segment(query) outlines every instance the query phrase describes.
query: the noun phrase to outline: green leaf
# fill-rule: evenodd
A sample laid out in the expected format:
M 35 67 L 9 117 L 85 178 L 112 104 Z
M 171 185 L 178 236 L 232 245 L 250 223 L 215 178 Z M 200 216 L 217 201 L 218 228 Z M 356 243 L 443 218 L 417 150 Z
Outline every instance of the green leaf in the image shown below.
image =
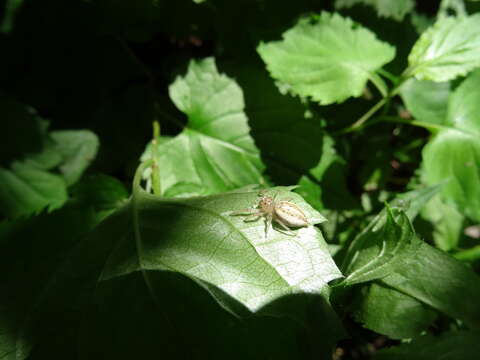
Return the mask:
M 347 7 L 351 7 L 357 4 L 362 4 L 371 6 L 375 8 L 379 16 L 383 17 L 392 18 L 398 21 L 402 21 L 406 14 L 410 13 L 413 9 L 416 3 L 412 0 L 335 0 L 335 7 L 339 9 Z
M 464 220 L 465 220 L 464 216 L 460 213 L 452 206 L 446 204 L 441 200 L 439 196 L 437 196 L 430 200 L 422 210 L 422 217 L 432 223 L 434 228 L 432 233 L 435 244 L 439 249 L 446 251 L 450 251 L 457 248 L 462 235 Z
M 471 16 L 458 18 L 448 17 L 441 19 L 420 36 L 419 40 L 415 44 L 409 56 L 409 66 L 407 73 L 421 80 L 431 80 L 439 82 L 447 81 L 466 74 L 480 65 L 480 14 L 476 14 Z
M 65 181 L 62 177 L 44 170 L 22 162 L 14 162 L 9 169 L 0 168 L 0 201 L 2 214 L 10 218 L 15 218 L 33 213 L 37 213 L 46 208 L 50 211 L 60 207 L 64 204 L 68 197 L 67 192 L 67 187 Z
M 304 97 L 308 97 L 324 105 L 342 101 L 352 96 L 358 97 L 362 94 L 367 81 L 377 79 L 376 71 L 394 58 L 395 50 L 392 46 L 378 40 L 373 33 L 350 20 L 339 15 L 322 12 L 318 17 L 301 19 L 295 26 L 283 34 L 283 40 L 279 41 L 260 44 L 257 50 L 264 61 L 272 77 L 280 81 L 291 93 Z
M 63 161 L 59 168 L 66 181 L 67 185 L 71 185 L 78 181 L 85 170 L 95 158 L 96 156 L 99 145 L 99 141 L 97 137 L 93 132 L 86 130 L 66 130 L 62 131 L 55 131 L 50 134 L 55 143 L 55 149 L 62 157 Z
M 436 124 L 444 124 L 447 117 L 447 109 L 448 99 L 450 95 L 450 83 L 446 82 L 441 83 L 430 81 L 422 81 L 414 79 L 410 79 L 402 85 L 400 94 L 408 110 L 413 116 L 417 120 L 421 122 Z
M 342 284 L 349 285 L 379 279 L 395 271 L 403 266 L 402 261 L 416 251 L 418 244 L 414 230 L 411 223 L 425 204 L 440 190 L 441 186 L 437 185 L 412 191 L 399 195 L 392 203 L 392 207 L 387 207 L 381 211 L 355 239 L 350 246 L 343 262 L 342 271 L 346 276 Z
M 436 316 L 436 312 L 414 298 L 381 284 L 373 283 L 364 288 L 359 297 L 360 304 L 359 309 L 355 311 L 355 316 L 356 320 L 362 322 L 366 328 L 394 339 L 411 338 L 418 335 L 432 323 Z
M 480 277 L 468 266 L 451 256 L 416 239 L 417 244 L 415 253 L 408 257 L 404 257 L 402 267 L 395 273 L 381 279 L 384 284 L 412 297 L 454 318 L 459 319 L 472 328 L 480 328 L 480 309 L 477 305 L 480 301 Z
M 404 212 L 399 209 L 394 216 L 393 209 L 387 208 L 386 216 L 382 211 L 357 238 L 353 242 L 347 253 L 342 271 L 346 276 L 342 284 L 346 286 L 382 278 L 396 271 L 399 266 L 403 266 L 403 259 L 410 256 L 416 251 L 415 234 L 412 226 L 408 218 Z
M 198 62 L 192 61 L 186 76 L 177 78 L 169 90 L 170 96 L 177 107 L 188 116 L 188 124 L 181 134 L 167 142 L 160 143 L 155 158 L 158 163 L 162 193 L 167 196 L 180 196 L 216 193 L 254 183 L 262 183 L 261 171 L 263 167 L 257 150 L 249 134 L 250 130 L 244 112 L 244 103 L 242 91 L 235 82 L 224 75 L 218 73 L 213 59 L 211 58 Z M 151 158 L 151 150 L 142 156 L 144 160 Z
M 427 184 L 435 184 L 448 180 L 442 190 L 442 197 L 446 204 L 454 204 L 458 210 L 476 221 L 480 221 L 480 187 L 478 183 L 480 171 L 480 145 L 478 141 L 480 134 L 480 72 L 475 72 L 468 77 L 455 91 L 451 97 L 448 106 L 448 113 L 445 126 L 425 147 L 423 151 L 422 174 L 422 180 Z
M 406 359 L 413 360 L 429 360 L 433 359 L 452 360 L 476 360 L 480 351 L 480 344 L 478 340 L 480 335 L 480 331 L 461 331 L 457 332 L 447 332 L 438 337 L 427 335 L 416 338 L 411 342 L 387 349 L 382 349 L 375 354 L 373 360 L 402 360 Z
M 138 206 L 138 223 L 135 230 L 141 253 L 130 253 L 130 259 L 127 263 L 107 264 L 102 276 L 106 278 L 120 275 L 124 264 L 131 264 L 138 261 L 141 269 L 148 270 L 170 270 L 186 274 L 215 285 L 250 309 L 255 310 L 267 303 L 283 295 L 299 292 L 309 292 L 318 293 L 325 289 L 329 281 L 342 277 L 328 252 L 328 248 L 319 230 L 312 226 L 298 229 L 295 236 L 283 233 L 277 228 L 269 230 L 266 238 L 265 222 L 261 220 L 244 222 L 245 216 L 231 214 L 255 205 L 258 200 L 259 191 L 239 190 L 234 192 L 213 196 L 179 200 L 163 200 L 141 191 Z M 268 192 L 280 199 L 292 199 L 304 212 L 311 223 L 316 224 L 326 220 L 306 203 L 300 196 L 289 192 L 287 188 L 274 188 Z
M 101 358 L 105 351 L 116 354 L 123 349 L 126 355 L 138 350 L 138 343 L 148 353 L 160 343 L 164 354 L 209 350 L 216 355 L 225 346 L 227 353 L 239 351 L 251 354 L 255 347 L 244 348 L 245 325 L 254 320 L 250 310 L 258 310 L 266 304 L 273 306 L 262 308 L 259 316 L 275 316 L 278 320 L 267 321 L 259 328 L 251 324 L 251 342 L 257 345 L 263 330 L 276 336 L 265 336 L 265 352 L 280 338 L 284 339 L 280 349 L 291 355 L 295 348 L 294 339 L 300 339 L 297 321 L 279 320 L 288 314 L 291 319 L 307 309 L 290 302 L 287 308 L 270 304 L 274 300 L 285 300 L 287 296 L 328 296 L 327 282 L 341 276 L 332 259 L 319 231 L 313 226 L 296 230 L 296 236 L 282 234 L 277 227 L 271 230 L 266 240 L 263 220 L 244 222 L 244 217 L 231 214 L 258 202 L 259 191 L 245 189 L 223 194 L 185 199 L 161 199 L 138 189 L 133 200 L 110 216 L 73 249 L 55 271 L 48 273 L 50 280 L 40 282 L 41 292 L 34 299 L 34 308 L 24 321 L 16 323 L 20 334 L 37 334 L 40 354 L 54 348 L 56 353 L 64 351 L 66 345 L 57 348 L 67 340 L 78 345 L 78 332 L 75 327 L 81 320 L 85 326 L 80 328 L 82 346 L 80 350 L 83 358 Z M 300 206 L 313 224 L 325 221 L 323 217 L 287 188 L 274 188 L 267 191 L 277 194 L 279 199 L 288 198 Z M 334 328 L 323 329 L 328 340 L 322 340 L 322 349 L 328 343 L 330 348 L 341 330 L 339 321 L 328 317 L 328 324 Z M 316 302 L 311 314 L 306 313 L 306 326 L 310 326 L 315 314 L 326 312 Z M 246 320 L 236 325 L 231 323 L 240 315 L 247 316 Z M 31 338 L 27 337 L 16 344 L 31 344 Z M 239 342 L 243 345 L 241 351 L 234 346 Z M 107 350 L 117 342 L 118 349 Z M 236 336 L 237 326 L 241 327 L 240 336 Z M 74 330 L 65 333 L 65 326 Z M 284 329 L 290 334 L 284 338 Z M 318 335 L 310 334 L 312 341 Z M 237 358 L 233 355 L 221 358 Z M 125 336 L 134 342 L 126 341 Z
M 0 168 L 0 197 L 1 211 L 6 217 L 13 218 L 37 213 L 46 208 L 49 212 L 62 206 L 68 198 L 67 187 L 77 181 L 86 168 L 95 157 L 98 145 L 98 140 L 95 134 L 86 130 L 72 130 L 70 131 L 58 131 L 50 133 L 50 137 L 45 135 L 42 141 L 43 149 L 39 152 L 26 156 L 23 161 L 14 161 L 9 168 Z M 63 177 L 55 173 L 56 167 L 62 173 Z

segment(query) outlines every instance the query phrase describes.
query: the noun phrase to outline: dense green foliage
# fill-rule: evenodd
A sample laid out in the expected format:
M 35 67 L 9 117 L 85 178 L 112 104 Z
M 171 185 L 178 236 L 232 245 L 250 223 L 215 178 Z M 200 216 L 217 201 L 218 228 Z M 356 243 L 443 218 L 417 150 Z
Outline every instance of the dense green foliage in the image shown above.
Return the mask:
M 411 0 L 333 0 L 329 1 L 223 0 L 1 0 L 0 9 L 0 243 L 0 360 L 81 359 L 372 359 L 376 360 L 421 359 L 474 360 L 480 351 L 480 0 L 441 0 L 436 4 Z M 258 206 L 260 199 L 273 198 L 276 212 Z M 294 227 L 287 216 L 296 216 L 302 226 Z

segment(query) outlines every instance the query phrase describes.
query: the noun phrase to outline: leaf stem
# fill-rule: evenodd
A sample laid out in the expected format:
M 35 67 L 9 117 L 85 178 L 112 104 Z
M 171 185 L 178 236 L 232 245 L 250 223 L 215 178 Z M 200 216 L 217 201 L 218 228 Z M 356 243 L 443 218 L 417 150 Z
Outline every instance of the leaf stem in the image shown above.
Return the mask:
M 369 79 L 375 86 L 382 96 L 385 97 L 388 95 L 388 89 L 385 83 L 381 77 L 376 73 L 371 73 L 369 77 Z
M 366 121 L 384 105 L 388 101 L 388 97 L 384 97 L 368 111 L 354 123 L 348 127 L 339 132 L 343 134 L 353 132 L 359 130 Z
M 382 68 L 382 69 L 377 70 L 377 73 L 381 75 L 390 80 L 393 84 L 397 84 L 399 80 L 399 77 L 396 76 L 387 71 Z
M 446 130 L 451 128 L 443 125 L 425 122 L 414 120 L 404 119 L 399 117 L 391 116 L 382 116 L 378 118 L 378 121 L 384 121 L 388 122 L 401 123 L 415 126 L 422 127 L 431 131 Z
M 364 123 L 374 115 L 380 108 L 386 104 L 395 96 L 400 92 L 401 87 L 410 76 L 405 71 L 395 85 L 386 96 L 379 101 L 354 123 L 346 128 L 339 131 L 338 134 L 343 134 L 353 132 L 365 127 Z

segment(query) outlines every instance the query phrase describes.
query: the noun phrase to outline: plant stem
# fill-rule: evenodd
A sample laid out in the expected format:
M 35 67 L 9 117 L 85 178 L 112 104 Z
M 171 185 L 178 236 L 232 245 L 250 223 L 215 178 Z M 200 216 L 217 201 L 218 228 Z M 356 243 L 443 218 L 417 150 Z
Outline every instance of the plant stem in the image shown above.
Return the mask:
M 388 93 L 388 89 L 385 83 L 381 77 L 376 73 L 372 73 L 371 75 L 370 73 L 369 79 L 375 86 L 383 97 L 386 97 Z
M 153 159 L 152 168 L 152 187 L 154 195 L 161 195 L 161 184 L 158 159 L 158 139 L 160 136 L 160 126 L 158 121 L 153 121 L 153 129 L 152 152 L 152 161 Z
M 386 96 L 379 101 L 354 123 L 348 127 L 339 131 L 338 133 L 341 134 L 349 133 L 360 129 L 364 127 L 364 123 L 379 110 L 379 109 L 390 101 L 392 97 L 396 96 L 400 91 L 401 87 L 410 76 L 407 73 L 408 68 L 402 75 L 395 85 Z
M 381 75 L 390 80 L 393 84 L 397 84 L 399 80 L 399 78 L 398 77 L 383 69 L 380 69 L 376 72 Z
M 340 133 L 348 133 L 359 130 L 366 121 L 376 112 L 388 101 L 388 97 L 384 97 L 368 111 L 353 124 L 346 128 L 340 131 Z
M 391 116 L 383 116 L 378 118 L 379 121 L 385 121 L 390 122 L 407 124 L 415 126 L 422 127 L 431 131 L 433 130 L 437 131 L 438 130 L 444 130 L 451 129 L 448 127 L 443 125 L 425 122 L 414 120 L 404 119 L 399 117 Z

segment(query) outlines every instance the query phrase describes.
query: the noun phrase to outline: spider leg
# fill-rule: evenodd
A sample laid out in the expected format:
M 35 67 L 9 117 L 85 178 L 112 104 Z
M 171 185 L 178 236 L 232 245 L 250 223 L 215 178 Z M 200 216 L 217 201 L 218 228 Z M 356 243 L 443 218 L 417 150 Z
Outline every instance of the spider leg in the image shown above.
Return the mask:
M 252 222 L 258 220 L 261 216 L 262 218 L 263 213 L 262 212 L 259 212 L 251 214 L 250 215 L 246 217 L 243 221 L 246 222 Z
M 278 218 L 275 218 L 275 221 L 286 231 L 288 235 L 293 236 L 297 235 L 285 224 Z
M 268 214 L 265 218 L 265 239 L 268 239 L 268 236 L 269 230 L 272 225 L 272 218 L 273 218 L 272 214 Z
M 230 216 L 247 215 L 251 215 L 256 214 L 259 212 L 258 209 L 252 208 L 248 209 L 244 209 L 236 211 L 230 213 Z

